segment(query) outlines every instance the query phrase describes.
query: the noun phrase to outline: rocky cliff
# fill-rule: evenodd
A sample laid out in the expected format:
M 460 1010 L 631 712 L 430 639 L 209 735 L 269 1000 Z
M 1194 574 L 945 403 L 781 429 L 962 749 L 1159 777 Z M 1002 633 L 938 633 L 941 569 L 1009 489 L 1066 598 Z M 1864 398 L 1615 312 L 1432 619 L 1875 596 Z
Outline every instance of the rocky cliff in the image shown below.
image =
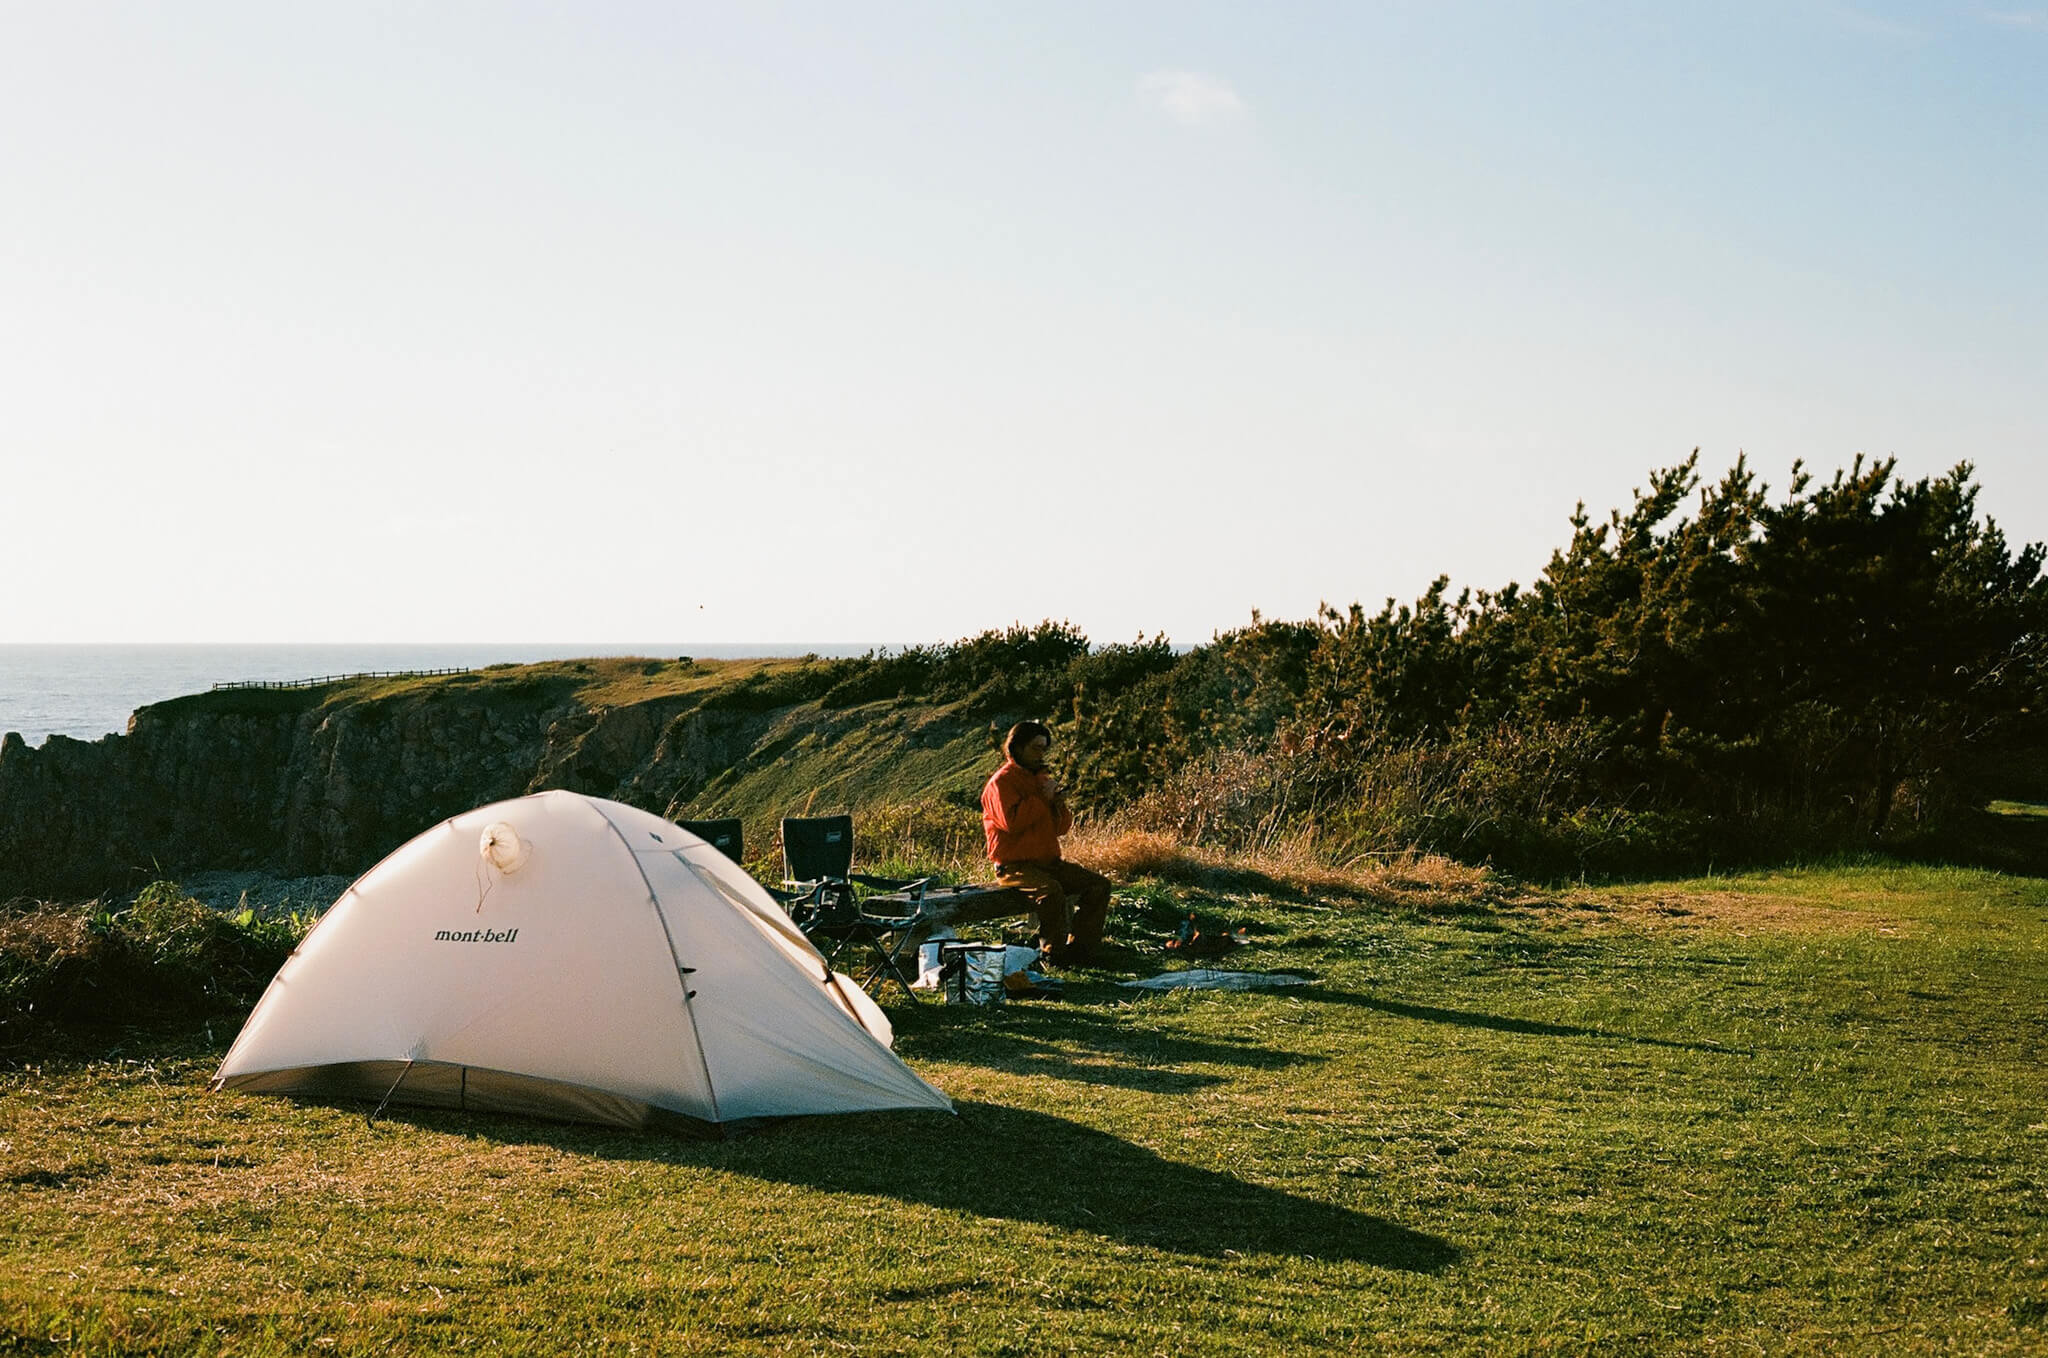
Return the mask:
M 237 867 L 281 874 L 358 873 L 420 830 L 478 804 L 553 787 L 620 799 L 667 816 L 740 815 L 757 845 L 778 816 L 970 794 L 987 767 L 986 718 L 895 701 L 829 711 L 814 700 L 778 702 L 803 663 L 592 660 L 498 669 L 455 677 L 361 680 L 314 688 L 218 691 L 145 707 L 133 715 L 128 732 L 89 743 L 54 735 L 37 748 L 10 734 L 0 744 L 0 896 L 91 894 L 152 877 Z

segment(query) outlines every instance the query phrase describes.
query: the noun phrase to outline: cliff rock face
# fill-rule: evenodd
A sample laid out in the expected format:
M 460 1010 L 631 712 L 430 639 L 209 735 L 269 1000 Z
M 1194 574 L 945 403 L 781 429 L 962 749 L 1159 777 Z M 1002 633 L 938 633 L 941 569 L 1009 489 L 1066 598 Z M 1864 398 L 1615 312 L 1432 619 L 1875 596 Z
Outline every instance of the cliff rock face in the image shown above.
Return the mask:
M 221 869 L 254 869 L 282 875 L 359 874 L 411 836 L 473 806 L 554 787 L 626 801 L 663 815 L 746 814 L 758 823 L 816 804 L 817 811 L 962 792 L 987 754 L 969 723 L 923 717 L 921 748 L 908 748 L 892 734 L 905 720 L 884 705 L 871 712 L 824 712 L 809 702 L 757 710 L 730 701 L 732 687 L 709 683 L 682 690 L 621 693 L 617 676 L 509 675 L 329 690 L 260 690 L 204 694 L 142 708 L 126 733 L 89 743 L 55 735 L 34 749 L 13 734 L 0 741 L 0 898 L 94 894 L 158 877 Z
M 214 868 L 254 868 L 289 874 L 354 873 L 428 825 L 485 801 L 521 794 L 530 789 L 550 727 L 543 714 L 500 712 L 488 704 L 444 703 L 405 706 L 372 701 L 299 711 L 246 712 L 144 708 L 132 720 L 129 732 L 88 743 L 54 736 L 37 749 L 10 735 L 0 747 L 0 896 L 98 891 L 144 878 Z

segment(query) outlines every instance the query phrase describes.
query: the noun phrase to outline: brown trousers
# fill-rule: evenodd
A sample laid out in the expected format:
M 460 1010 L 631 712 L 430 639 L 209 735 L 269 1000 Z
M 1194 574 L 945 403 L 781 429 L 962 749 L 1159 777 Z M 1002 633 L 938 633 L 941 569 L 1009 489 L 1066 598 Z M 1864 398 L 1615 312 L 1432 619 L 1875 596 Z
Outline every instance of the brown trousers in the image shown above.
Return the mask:
M 1102 940 L 1112 888 L 1110 880 L 1074 863 L 1056 859 L 997 864 L 997 881 L 1000 886 L 1016 889 L 1030 900 L 1039 923 L 1041 941 L 1055 959 L 1091 952 Z

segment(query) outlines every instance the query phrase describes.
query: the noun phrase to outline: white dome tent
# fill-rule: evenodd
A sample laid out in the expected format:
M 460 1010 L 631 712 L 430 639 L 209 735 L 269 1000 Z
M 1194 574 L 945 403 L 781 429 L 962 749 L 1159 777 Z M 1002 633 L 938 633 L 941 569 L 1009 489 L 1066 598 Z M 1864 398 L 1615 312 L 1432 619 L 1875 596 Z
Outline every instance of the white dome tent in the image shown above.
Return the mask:
M 889 1021 L 852 978 L 834 973 L 766 892 L 718 851 L 670 822 L 619 803 L 556 790 L 475 809 L 416 836 L 348 888 L 281 968 L 219 1068 L 215 1089 L 369 1099 L 640 1126 L 664 1112 L 715 1125 L 786 1115 L 952 1106 L 892 1053 Z

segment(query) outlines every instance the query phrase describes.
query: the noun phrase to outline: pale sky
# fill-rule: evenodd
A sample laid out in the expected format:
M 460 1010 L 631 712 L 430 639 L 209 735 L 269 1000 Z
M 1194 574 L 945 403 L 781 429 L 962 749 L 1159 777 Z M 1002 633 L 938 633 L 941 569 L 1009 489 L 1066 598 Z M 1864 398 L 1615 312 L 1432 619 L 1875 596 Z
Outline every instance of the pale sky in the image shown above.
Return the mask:
M 1250 620 L 1418 594 L 1437 573 L 1486 589 L 1540 573 L 1578 499 L 1599 513 L 1697 445 L 1712 476 L 1745 451 L 1775 489 L 1796 457 L 1827 471 L 1867 452 L 1918 478 L 1974 461 L 1987 509 L 2017 542 L 2048 538 L 2048 8 L 2038 3 L 1238 3 L 349 4 L 0 2 L 0 641 L 935 641 L 1052 616 L 1107 642 L 1161 631 L 1186 644 Z

